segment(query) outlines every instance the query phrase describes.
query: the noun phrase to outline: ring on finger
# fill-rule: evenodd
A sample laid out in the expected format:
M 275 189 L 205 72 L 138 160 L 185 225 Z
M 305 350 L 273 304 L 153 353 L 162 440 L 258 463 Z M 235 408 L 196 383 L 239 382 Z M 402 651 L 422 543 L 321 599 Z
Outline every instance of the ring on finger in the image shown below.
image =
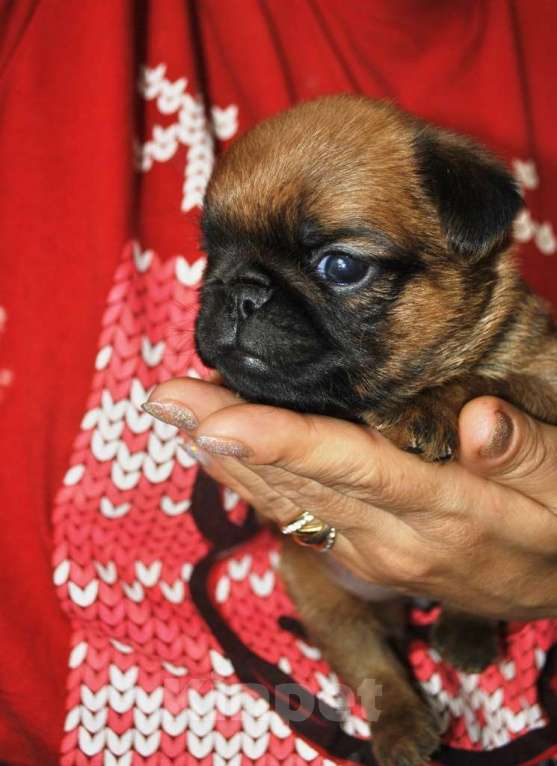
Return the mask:
M 309 512 L 305 511 L 288 524 L 281 527 L 282 534 L 291 536 L 294 541 L 302 546 L 311 547 L 323 553 L 329 551 L 335 543 L 337 535 L 337 530 Z

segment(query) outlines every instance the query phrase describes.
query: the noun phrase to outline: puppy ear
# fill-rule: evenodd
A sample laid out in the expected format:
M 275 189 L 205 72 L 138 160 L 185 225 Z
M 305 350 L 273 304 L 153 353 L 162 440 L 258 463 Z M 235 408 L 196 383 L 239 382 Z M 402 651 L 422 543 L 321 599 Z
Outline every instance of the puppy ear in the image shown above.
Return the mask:
M 442 227 L 452 250 L 467 257 L 477 259 L 484 255 L 501 249 L 508 243 L 512 234 L 511 227 L 515 217 L 524 204 L 516 184 L 510 173 L 489 153 L 465 138 L 426 127 L 417 135 L 415 144 L 419 171 L 425 191 L 438 210 Z

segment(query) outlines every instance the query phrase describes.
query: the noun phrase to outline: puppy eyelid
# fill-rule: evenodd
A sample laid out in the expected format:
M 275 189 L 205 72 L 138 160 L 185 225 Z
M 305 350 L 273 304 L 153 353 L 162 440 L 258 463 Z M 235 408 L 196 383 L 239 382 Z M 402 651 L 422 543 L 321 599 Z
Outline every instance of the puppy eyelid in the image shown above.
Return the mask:
M 342 242 L 336 242 L 334 243 L 330 243 L 314 251 L 314 254 L 319 257 L 324 257 L 329 254 L 338 253 L 362 260 L 366 259 L 369 255 L 361 249 Z

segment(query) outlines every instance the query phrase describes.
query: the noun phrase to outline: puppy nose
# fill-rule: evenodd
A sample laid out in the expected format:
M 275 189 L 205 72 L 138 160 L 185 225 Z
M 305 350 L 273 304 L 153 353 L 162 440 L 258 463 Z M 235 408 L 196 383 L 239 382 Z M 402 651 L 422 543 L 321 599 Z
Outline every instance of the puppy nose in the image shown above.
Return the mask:
M 257 311 L 269 300 L 273 292 L 272 288 L 251 284 L 235 284 L 230 289 L 229 297 L 238 317 L 243 320 L 246 319 Z

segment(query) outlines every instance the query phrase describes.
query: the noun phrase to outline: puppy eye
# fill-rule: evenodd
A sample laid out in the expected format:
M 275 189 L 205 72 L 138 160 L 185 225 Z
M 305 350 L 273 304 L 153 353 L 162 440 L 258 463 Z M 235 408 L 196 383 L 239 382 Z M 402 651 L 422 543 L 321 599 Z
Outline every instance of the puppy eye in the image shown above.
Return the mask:
M 369 264 L 343 253 L 333 253 L 327 255 L 321 259 L 317 265 L 317 271 L 320 276 L 330 282 L 341 285 L 345 285 L 354 284 L 362 280 L 369 270 Z

